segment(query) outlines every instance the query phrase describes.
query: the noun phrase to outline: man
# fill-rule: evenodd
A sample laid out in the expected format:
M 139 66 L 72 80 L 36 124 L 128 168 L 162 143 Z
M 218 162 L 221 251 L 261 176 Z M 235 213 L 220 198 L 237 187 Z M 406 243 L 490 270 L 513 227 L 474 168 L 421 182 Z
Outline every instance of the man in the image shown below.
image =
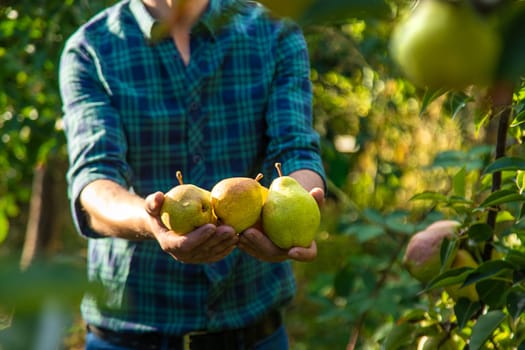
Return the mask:
M 324 196 L 324 174 L 319 153 L 319 138 L 311 126 L 311 93 L 307 48 L 299 29 L 290 22 L 272 19 L 263 7 L 254 2 L 235 0 L 123 0 L 102 12 L 80 28 L 68 41 L 61 58 L 60 85 L 64 108 L 64 121 L 70 160 L 68 178 L 73 216 L 79 232 L 88 238 L 88 276 L 103 291 L 84 298 L 81 310 L 88 327 L 86 349 L 180 349 L 189 342 L 192 349 L 287 349 L 287 336 L 280 319 L 280 311 L 293 297 L 296 288 L 289 260 L 312 261 L 318 252 L 314 241 L 309 248 L 295 247 L 287 251 L 279 249 L 260 231 L 255 228 L 236 233 L 230 226 L 207 224 L 183 236 L 168 230 L 158 219 L 164 193 L 176 184 L 175 172 L 181 169 L 185 182 L 209 189 L 221 179 L 234 176 L 255 176 L 259 171 L 265 175 L 266 185 L 275 175 L 274 162 L 282 162 L 284 173 L 296 178 L 321 203 Z

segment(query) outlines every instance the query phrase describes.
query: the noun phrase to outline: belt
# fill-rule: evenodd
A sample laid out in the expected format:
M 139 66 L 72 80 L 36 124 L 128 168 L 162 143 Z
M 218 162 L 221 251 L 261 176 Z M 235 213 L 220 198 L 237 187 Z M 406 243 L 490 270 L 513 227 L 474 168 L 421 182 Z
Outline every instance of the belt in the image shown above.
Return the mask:
M 188 333 L 182 336 L 173 336 L 165 335 L 159 332 L 135 333 L 137 332 L 119 332 L 91 325 L 86 326 L 88 330 L 99 338 L 112 344 L 132 349 L 143 350 L 159 350 L 167 348 L 177 350 L 181 349 L 186 350 L 221 350 L 250 349 L 258 342 L 266 338 L 275 332 L 282 325 L 281 312 L 275 311 L 269 313 L 256 322 L 244 328 L 214 332 L 197 331 Z M 245 345 L 242 348 L 240 344 Z

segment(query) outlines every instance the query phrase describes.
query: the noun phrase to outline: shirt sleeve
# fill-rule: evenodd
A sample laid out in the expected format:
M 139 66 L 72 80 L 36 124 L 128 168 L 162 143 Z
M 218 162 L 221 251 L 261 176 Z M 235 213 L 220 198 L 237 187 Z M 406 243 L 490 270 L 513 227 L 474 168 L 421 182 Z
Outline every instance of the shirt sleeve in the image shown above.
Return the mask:
M 307 46 L 299 27 L 286 21 L 275 49 L 276 61 L 276 69 L 269 101 L 267 115 L 267 135 L 269 139 L 269 144 L 265 169 L 273 169 L 275 175 L 274 162 L 282 162 L 283 174 L 288 174 L 296 170 L 307 169 L 317 172 L 325 182 L 325 174 L 320 154 L 320 136 L 313 128 L 312 119 L 312 87 L 310 77 L 310 66 Z
M 64 130 L 66 135 L 70 167 L 67 174 L 68 186 L 68 191 L 74 223 L 79 233 L 87 237 L 102 237 L 92 230 L 87 223 L 87 217 L 79 202 L 79 194 L 86 185 L 97 179 L 109 179 L 129 188 L 130 169 L 126 161 L 127 144 L 122 127 L 119 113 L 111 106 L 110 93 L 105 86 L 101 71 L 101 66 L 92 50 L 86 44 L 79 41 L 70 40 L 61 55 L 59 74 L 60 89 L 63 106 L 63 112 Z

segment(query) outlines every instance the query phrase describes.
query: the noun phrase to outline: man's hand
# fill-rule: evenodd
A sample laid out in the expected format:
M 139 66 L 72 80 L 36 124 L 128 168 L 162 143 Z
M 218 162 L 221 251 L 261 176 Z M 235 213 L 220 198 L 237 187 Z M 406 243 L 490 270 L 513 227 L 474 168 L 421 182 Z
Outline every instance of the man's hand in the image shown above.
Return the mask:
M 238 237 L 230 226 L 216 226 L 212 224 L 206 224 L 184 235 L 179 235 L 165 227 L 160 220 L 160 211 L 164 198 L 162 192 L 157 192 L 146 197 L 146 211 L 150 217 L 149 223 L 151 231 L 163 250 L 177 260 L 186 263 L 211 263 L 221 260 L 233 251 L 237 245 L 238 241 Z
M 317 257 L 317 246 L 315 240 L 308 248 L 300 247 L 293 247 L 288 250 L 282 249 L 278 247 L 258 228 L 249 228 L 240 235 L 239 244 L 238 243 L 239 248 L 251 255 L 261 260 L 269 262 L 280 262 L 289 259 L 305 262 L 312 261 Z M 324 191 L 320 188 L 316 187 L 311 190 L 310 193 L 316 200 L 320 207 L 324 204 Z

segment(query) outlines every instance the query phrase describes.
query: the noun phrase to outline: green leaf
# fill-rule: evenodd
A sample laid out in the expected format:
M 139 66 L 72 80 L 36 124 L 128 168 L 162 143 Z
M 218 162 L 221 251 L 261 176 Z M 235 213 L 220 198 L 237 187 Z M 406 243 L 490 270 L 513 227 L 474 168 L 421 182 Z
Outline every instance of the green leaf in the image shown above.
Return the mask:
M 440 274 L 450 267 L 455 257 L 457 250 L 459 246 L 459 239 L 452 240 L 445 238 L 442 242 L 440 249 L 440 259 L 441 263 Z
M 432 200 L 438 202 L 443 202 L 447 201 L 447 196 L 444 195 L 440 193 L 431 191 L 426 191 L 421 193 L 417 194 L 410 198 L 411 202 L 413 200 Z
M 505 210 L 502 210 L 497 213 L 496 222 L 497 223 L 509 222 L 510 221 L 514 222 L 516 219 L 509 211 Z
M 503 189 L 503 190 L 496 191 L 490 194 L 480 205 L 482 207 L 490 207 L 506 203 L 515 202 L 525 202 L 525 196 L 512 190 Z
M 491 226 L 485 223 L 476 223 L 469 227 L 468 231 L 467 231 L 469 238 L 473 239 L 476 242 L 484 242 L 488 240 L 492 237 L 493 233 L 493 230 Z
M 524 191 L 525 191 L 525 171 L 519 170 L 517 171 L 516 180 L 516 184 L 520 193 Z
M 9 221 L 7 217 L 1 213 L 0 214 L 0 244 L 6 239 L 9 231 Z
M 465 108 L 468 102 L 475 101 L 472 97 L 468 95 L 463 92 L 459 91 L 460 92 L 454 92 L 449 94 L 446 102 L 444 105 L 453 119 L 457 116 L 459 112 Z
M 525 111 L 522 111 L 516 115 L 513 120 L 509 126 L 509 127 L 514 128 L 512 127 L 517 127 L 522 124 L 525 123 Z
M 439 168 L 466 167 L 466 171 L 470 171 L 482 168 L 484 164 L 483 159 L 479 156 L 472 156 L 471 152 L 467 152 L 455 150 L 448 151 L 444 151 L 437 154 L 429 168 Z
M 508 294 L 507 299 L 507 308 L 511 317 L 515 320 L 522 316 L 525 311 L 525 293 L 520 290 L 513 290 Z
M 433 279 L 429 283 L 426 289 L 427 290 L 443 287 L 456 284 L 463 284 L 463 283 L 467 277 L 474 269 L 469 267 L 460 267 L 462 268 L 457 268 L 446 271 Z
M 358 241 L 362 243 L 373 239 L 384 234 L 385 232 L 383 227 L 373 224 L 360 223 L 362 224 L 354 224 L 348 227 L 343 233 L 348 234 L 355 236 L 358 240 Z
M 386 217 L 385 223 L 387 228 L 395 232 L 399 233 L 410 234 L 414 232 L 416 228 L 414 224 L 408 222 L 408 213 L 401 211 L 397 211 L 390 214 Z
M 509 250 L 505 258 L 506 260 L 507 261 L 515 265 L 516 265 L 516 269 L 521 270 L 525 270 L 525 253 L 522 252 L 517 250 Z
M 467 286 L 471 284 L 476 283 L 482 280 L 489 279 L 502 274 L 512 270 L 516 267 L 511 263 L 506 261 L 500 260 L 491 260 L 485 262 L 480 265 L 472 272 L 468 276 L 465 281 L 463 286 Z
M 459 197 L 465 197 L 466 193 L 466 167 L 463 167 L 454 175 L 453 180 L 453 190 L 455 195 Z
M 382 213 L 375 209 L 371 208 L 365 208 L 362 214 L 365 219 L 370 222 L 376 224 L 383 225 L 384 223 L 384 216 Z
M 461 298 L 454 304 L 454 311 L 458 322 L 458 326 L 460 330 L 464 328 L 472 316 L 478 312 L 481 308 L 481 303 L 477 302 L 473 302 L 466 298 Z
M 402 349 L 404 346 L 413 344 L 413 340 L 416 329 L 416 324 L 406 322 L 400 324 L 396 324 L 388 335 L 383 345 L 383 350 L 395 350 Z
M 424 94 L 422 98 L 420 111 L 419 114 L 422 115 L 426 110 L 429 105 L 438 98 L 448 92 L 445 89 L 431 90 L 426 89 Z
M 490 311 L 486 314 L 482 315 L 477 321 L 472 330 L 472 335 L 470 341 L 470 350 L 476 350 L 481 349 L 484 344 L 490 337 L 494 331 L 501 323 L 505 319 L 506 315 L 502 311 L 498 310 L 493 310 L 495 311 Z
M 518 222 L 521 222 L 521 219 L 525 217 L 525 202 L 521 207 L 518 219 Z
M 486 305 L 492 309 L 499 309 L 505 307 L 507 293 L 511 287 L 511 283 L 498 279 L 487 279 L 480 282 L 476 284 L 476 290 L 480 298 Z
M 17 313 L 30 313 L 38 309 L 42 302 L 49 298 L 59 298 L 61 303 L 69 307 L 76 307 L 83 294 L 88 291 L 96 293 L 101 291 L 94 285 L 89 284 L 85 275 L 85 266 L 82 260 L 74 258 L 62 257 L 54 257 L 52 261 L 37 261 L 27 269 L 22 271 L 18 268 L 19 262 L 12 259 L 0 259 L 0 281 L 2 281 L 2 288 L 0 288 L 0 305 L 16 305 L 17 309 Z
M 488 174 L 500 171 L 508 171 L 525 170 L 525 159 L 517 157 L 501 157 L 493 162 L 484 170 L 484 174 Z

